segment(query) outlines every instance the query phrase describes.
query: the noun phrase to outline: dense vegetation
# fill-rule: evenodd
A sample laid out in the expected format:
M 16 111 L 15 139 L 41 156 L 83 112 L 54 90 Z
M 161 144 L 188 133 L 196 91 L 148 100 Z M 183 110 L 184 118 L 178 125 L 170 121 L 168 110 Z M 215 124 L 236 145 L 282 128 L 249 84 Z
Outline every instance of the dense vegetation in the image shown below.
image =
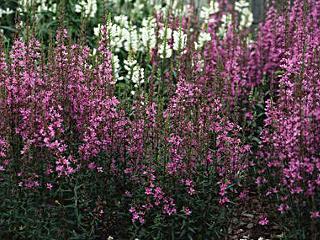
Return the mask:
M 261 239 L 320 239 L 320 0 L 306 0 L 270 2 L 264 21 L 256 28 L 252 27 L 252 15 L 249 2 L 242 0 L 231 3 L 226 0 L 211 1 L 203 6 L 176 1 L 115 0 L 111 1 L 92 0 L 72 1 L 8 1 L 0 4 L 1 41 L 0 46 L 0 239 Z

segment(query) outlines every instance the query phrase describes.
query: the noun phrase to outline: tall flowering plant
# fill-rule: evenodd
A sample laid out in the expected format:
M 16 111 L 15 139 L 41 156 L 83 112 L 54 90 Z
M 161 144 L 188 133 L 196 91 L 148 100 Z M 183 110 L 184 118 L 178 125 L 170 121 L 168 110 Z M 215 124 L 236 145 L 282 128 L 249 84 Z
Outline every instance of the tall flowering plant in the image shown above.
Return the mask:
M 280 199 L 278 210 L 282 213 L 298 207 L 301 212 L 300 206 L 305 205 L 310 218 L 316 218 L 320 208 L 318 197 L 320 184 L 319 171 L 319 105 L 319 52 L 320 48 L 319 35 L 319 23 L 316 19 L 319 15 L 319 5 L 311 1 L 305 2 L 296 2 L 290 14 L 290 19 L 296 19 L 291 47 L 283 53 L 280 68 L 282 73 L 278 78 L 279 88 L 273 99 L 267 100 L 265 126 L 261 136 L 260 156 L 262 157 L 258 164 L 261 168 L 260 173 L 264 174 L 255 181 L 260 186 L 265 186 L 267 190 L 266 195 L 270 197 L 276 196 Z

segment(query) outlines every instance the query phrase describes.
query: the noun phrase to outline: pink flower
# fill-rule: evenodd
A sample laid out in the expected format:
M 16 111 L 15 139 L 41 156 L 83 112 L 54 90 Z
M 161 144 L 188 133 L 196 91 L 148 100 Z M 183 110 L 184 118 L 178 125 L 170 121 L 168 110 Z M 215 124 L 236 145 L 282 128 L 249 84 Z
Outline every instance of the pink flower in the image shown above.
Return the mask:
M 140 216 L 139 218 L 139 222 L 142 224 L 146 223 L 145 222 L 145 221 L 144 217 Z
M 269 222 L 268 218 L 264 215 L 262 215 L 261 217 L 260 215 L 259 222 L 258 221 L 259 225 L 263 225 L 262 226 L 270 224 L 269 223 Z
M 282 212 L 280 213 L 282 214 L 289 210 L 289 206 L 286 204 L 282 204 L 284 203 L 280 204 L 279 208 L 278 206 L 278 211 Z
M 149 187 L 145 188 L 145 194 L 148 195 L 152 195 L 152 188 L 147 188 Z
M 53 185 L 50 183 L 46 183 L 46 187 L 49 191 L 50 190 L 53 188 Z
M 320 218 L 320 211 L 313 211 L 309 213 L 311 214 L 310 215 L 312 219 L 316 219 Z
M 221 205 L 223 205 L 230 202 L 229 198 L 225 197 L 221 197 L 223 198 L 220 198 L 219 203 Z
M 192 212 L 188 207 L 184 207 L 183 209 L 184 213 L 188 216 L 190 216 Z
M 248 194 L 249 194 L 248 190 L 243 190 L 245 191 L 240 192 L 239 197 L 241 200 L 245 200 L 248 199 Z
M 88 164 L 88 168 L 91 170 L 95 169 L 97 167 L 96 164 L 97 163 L 92 162 Z
M 125 191 L 125 196 L 128 197 L 132 197 L 132 196 L 131 192 L 127 191 Z

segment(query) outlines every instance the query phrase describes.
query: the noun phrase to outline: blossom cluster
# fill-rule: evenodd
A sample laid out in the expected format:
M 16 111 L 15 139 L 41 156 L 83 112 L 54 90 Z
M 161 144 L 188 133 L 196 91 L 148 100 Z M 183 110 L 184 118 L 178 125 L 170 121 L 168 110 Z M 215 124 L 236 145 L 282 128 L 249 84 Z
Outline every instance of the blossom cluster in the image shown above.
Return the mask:
M 261 150 L 260 154 L 263 160 L 259 164 L 262 168 L 268 167 L 269 171 L 263 171 L 263 185 L 267 186 L 267 195 L 271 196 L 276 193 L 281 196 L 281 202 L 278 209 L 282 214 L 295 204 L 290 199 L 299 199 L 303 201 L 317 197 L 320 188 L 319 123 L 319 89 L 319 70 L 320 32 L 319 24 L 320 4 L 313 1 L 302 2 L 296 1 L 289 15 L 290 21 L 294 24 L 290 30 L 291 34 L 274 40 L 269 51 L 270 63 L 265 71 L 282 71 L 270 84 L 277 84 L 277 98 L 267 100 L 265 126 L 262 134 Z M 267 24 L 279 25 L 275 18 L 275 10 L 273 9 L 269 12 Z M 312 213 L 320 207 L 319 203 L 315 202 L 310 208 L 310 214 L 314 217 Z M 310 13 L 303 11 L 307 6 L 303 4 L 307 4 L 310 9 Z M 290 46 L 286 46 L 286 41 L 290 41 Z M 262 31 L 269 31 L 264 27 Z M 278 28 L 277 31 L 286 31 Z M 279 59 L 280 64 L 274 61 Z M 281 18 L 277 18 L 280 23 Z
M 57 179 L 70 176 L 86 169 L 117 175 L 123 174 L 135 184 L 144 184 L 145 199 L 138 202 L 134 199 L 137 193 L 131 188 L 133 198 L 131 210 L 132 220 L 144 223 L 146 215 L 153 209 L 158 209 L 164 214 L 170 216 L 183 210 L 188 216 L 192 210 L 189 206 L 176 200 L 172 190 L 163 183 L 163 176 L 174 179 L 175 184 L 185 190 L 185 194 L 191 197 L 197 194 L 197 187 L 193 179 L 201 168 L 217 175 L 217 182 L 212 188 L 220 189 L 220 205 L 229 203 L 229 185 L 234 185 L 239 177 L 247 169 L 246 156 L 250 147 L 242 143 L 240 136 L 240 127 L 221 111 L 222 106 L 220 96 L 211 93 L 200 76 L 199 66 L 195 63 L 191 81 L 182 73 L 168 98 L 168 106 L 164 109 L 160 107 L 161 103 L 155 99 L 146 99 L 141 96 L 134 101 L 131 109 L 125 109 L 115 94 L 116 82 L 113 73 L 113 58 L 108 46 L 109 42 L 108 26 L 102 26 L 99 45 L 94 57 L 87 46 L 69 43 L 67 30 L 58 30 L 55 46 L 45 57 L 40 44 L 34 37 L 26 42 L 19 38 L 15 40 L 7 60 L 2 51 L 1 78 L 1 90 L 6 93 L 1 96 L 1 155 L 3 170 L 10 172 L 11 166 L 8 161 L 19 166 L 17 177 L 19 186 L 32 189 L 44 187 L 51 191 L 58 184 Z M 143 70 L 138 68 L 135 60 L 126 61 L 126 67 L 136 85 L 143 84 Z M 111 162 L 111 167 L 96 160 L 105 155 Z M 17 144 L 18 149 L 12 147 L 9 152 L 9 144 Z M 159 154 L 157 145 L 163 146 L 163 152 Z M 138 76 L 133 75 L 135 71 L 139 72 Z M 158 154 L 161 160 L 154 159 Z M 11 160 L 10 156 L 19 156 Z M 181 28 L 177 34 L 181 36 Z M 166 39 L 166 33 L 161 37 Z M 168 27 L 164 31 L 170 31 Z

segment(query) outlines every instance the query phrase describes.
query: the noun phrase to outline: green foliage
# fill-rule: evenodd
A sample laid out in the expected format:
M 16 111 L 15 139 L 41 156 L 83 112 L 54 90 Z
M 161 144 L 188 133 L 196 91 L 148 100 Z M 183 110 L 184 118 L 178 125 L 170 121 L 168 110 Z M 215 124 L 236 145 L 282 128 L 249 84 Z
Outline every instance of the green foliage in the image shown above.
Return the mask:
M 8 174 L 4 175 L 0 183 L 0 239 L 101 239 L 101 236 L 112 236 L 118 239 L 128 239 L 132 237 L 143 239 L 220 239 L 226 232 L 229 207 L 221 208 L 213 197 L 218 193 L 211 193 L 215 179 L 210 180 L 198 178 L 199 192 L 194 198 L 187 198 L 183 189 L 176 189 L 179 197 L 177 201 L 179 210 L 185 203 L 192 208 L 191 216 L 186 216 L 185 212 L 180 212 L 174 216 L 164 217 L 160 212 L 154 211 L 148 215 L 146 220 L 147 224 L 143 225 L 132 224 L 128 210 L 129 206 L 129 199 L 122 192 L 122 179 L 114 179 L 104 173 L 98 177 L 96 172 L 87 170 L 73 175 L 69 178 L 61 178 L 58 187 L 51 190 L 43 189 L 26 190 L 18 186 L 16 179 Z M 137 199 L 145 197 L 143 186 L 134 186 Z

